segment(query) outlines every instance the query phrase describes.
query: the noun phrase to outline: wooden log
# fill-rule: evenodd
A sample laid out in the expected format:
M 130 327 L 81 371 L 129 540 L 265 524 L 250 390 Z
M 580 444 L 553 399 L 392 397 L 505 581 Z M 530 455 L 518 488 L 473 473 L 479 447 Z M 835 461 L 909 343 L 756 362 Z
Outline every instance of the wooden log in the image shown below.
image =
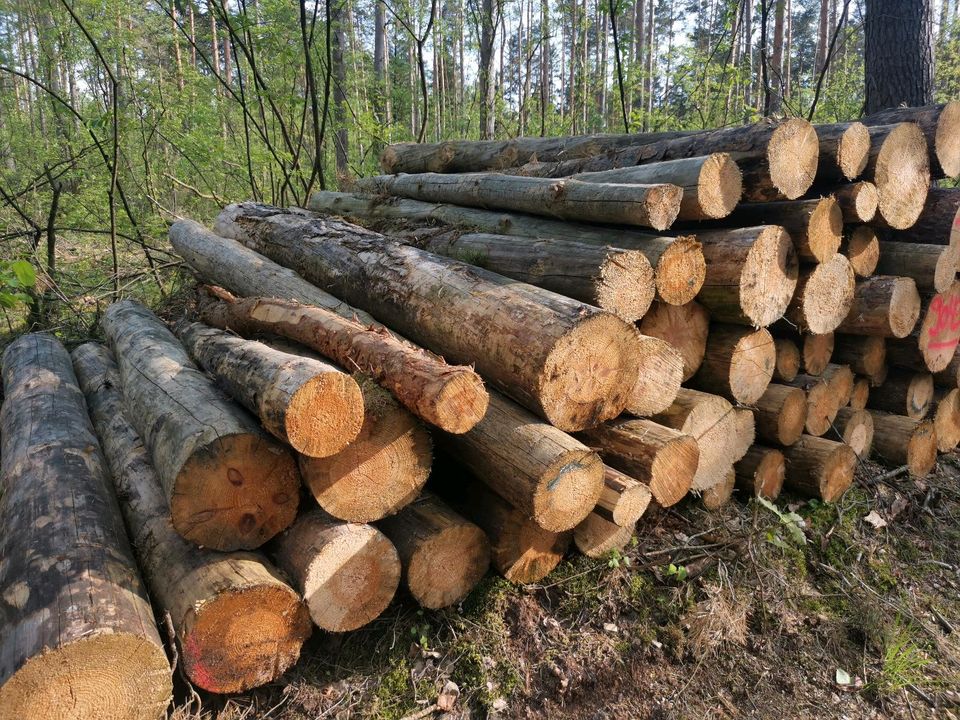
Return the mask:
M 849 262 L 843 255 L 835 254 L 832 258 L 813 267 L 804 269 L 800 272 L 795 293 L 784 315 L 802 331 L 822 334 L 833 332 L 847 316 L 854 299 L 855 285 L 854 272 Z
M 931 187 L 928 194 L 921 213 L 912 226 L 892 232 L 889 239 L 894 241 L 924 244 L 951 245 L 955 246 L 960 244 L 960 188 L 945 188 Z M 881 228 L 888 228 L 889 226 L 879 215 L 871 224 Z
M 877 272 L 882 275 L 898 275 L 913 279 L 919 292 L 924 293 L 945 293 L 955 281 L 960 264 L 960 246 L 896 242 L 879 242 L 880 257 L 877 267 Z
M 260 418 L 266 430 L 301 453 L 313 457 L 324 457 L 336 454 L 357 436 L 363 422 L 363 397 L 357 382 L 337 367 L 321 361 L 278 351 L 262 343 L 237 337 L 224 331 L 198 323 L 181 322 L 175 328 L 178 337 L 198 364 L 210 373 L 227 393 Z
M 765 329 L 754 331 L 743 327 L 713 324 L 707 339 L 706 350 L 701 367 L 691 380 L 691 384 L 694 388 L 723 395 L 737 402 L 748 405 L 757 401 L 771 381 L 776 360 L 776 351 L 772 335 Z
M 885 411 L 919 420 L 925 418 L 929 413 L 934 397 L 934 387 L 932 375 L 928 373 L 916 373 L 898 370 L 890 373 L 883 385 L 870 395 L 868 405 L 869 409 Z
M 548 291 L 511 280 L 464 263 L 389 241 L 383 236 L 337 220 L 315 219 L 270 207 L 247 203 L 228 207 L 217 219 L 218 231 L 303 272 L 308 279 L 327 288 L 348 301 L 363 306 L 398 331 L 455 362 L 476 363 L 477 370 L 488 381 L 559 428 L 569 430 L 590 426 L 621 413 L 638 378 L 637 331 L 619 318 Z
M 429 202 L 454 203 L 470 207 L 499 209 L 570 220 L 630 225 L 662 230 L 671 226 L 679 213 L 683 190 L 679 186 L 663 183 L 646 185 L 584 182 L 574 179 L 554 179 L 479 172 L 466 174 L 450 175 L 431 173 L 374 176 L 360 179 L 357 184 L 359 189 L 372 193 L 392 195 Z
M 866 125 L 884 125 L 901 122 L 915 122 L 923 132 L 927 140 L 931 167 L 935 177 L 957 177 L 960 173 L 960 143 L 957 139 L 960 134 L 960 103 L 950 102 L 943 104 L 937 104 L 918 107 L 900 107 L 878 111 L 863 119 Z
M 951 388 L 960 387 L 960 353 L 956 353 L 946 368 L 933 374 L 935 385 L 942 387 Z
M 807 418 L 807 393 L 801 388 L 771 383 L 756 403 L 755 413 L 757 434 L 763 441 L 779 446 L 788 446 L 797 442 L 803 433 Z
M 807 415 L 804 429 L 807 434 L 818 437 L 824 435 L 829 429 L 839 407 L 829 385 L 824 378 L 807 375 L 799 374 L 794 380 L 786 384 L 792 387 L 804 389 L 807 396 Z
M 915 223 L 923 210 L 931 179 L 927 142 L 922 131 L 914 123 L 901 123 L 893 125 L 873 126 L 869 128 L 871 140 L 870 156 L 865 175 L 877 186 L 879 213 L 889 226 L 899 229 L 908 228 Z
M 465 432 L 475 425 L 486 411 L 488 395 L 478 374 L 468 367 L 447 365 L 442 359 L 402 341 L 393 336 L 323 308 L 270 298 L 237 298 L 221 288 L 207 288 L 208 296 L 199 309 L 200 318 L 208 324 L 248 336 L 264 334 L 278 335 L 300 343 L 337 362 L 341 367 L 356 368 L 390 391 L 398 401 L 417 416 L 448 432 L 456 433 Z
M 874 431 L 872 416 L 867 410 L 859 410 L 848 407 L 842 407 L 838 410 L 829 435 L 830 439 L 841 441 L 851 447 L 859 459 L 868 459 L 872 446 Z
M 630 414 L 643 417 L 655 414 L 662 411 L 670 405 L 680 389 L 683 375 L 683 359 L 681 353 L 668 342 L 659 338 L 646 336 L 638 333 L 636 337 L 637 343 L 635 354 L 639 369 L 637 380 L 630 392 L 624 410 Z
M 880 337 L 904 338 L 911 333 L 920 315 L 920 297 L 914 282 L 911 278 L 896 276 L 876 276 L 857 283 L 848 314 L 836 328 L 838 332 L 856 335 L 872 335 Z
M 636 321 L 646 313 L 655 295 L 654 271 L 642 251 L 599 246 L 560 239 L 532 239 L 483 233 L 444 232 L 429 239 L 422 247 L 433 253 L 464 261 L 498 274 L 566 296 L 611 312 L 629 322 Z
M 604 469 L 604 486 L 595 508 L 594 512 L 609 521 L 624 527 L 634 525 L 647 510 L 652 496 L 648 486 L 621 472 L 605 464 Z
M 866 409 L 871 389 L 871 382 L 868 378 L 858 377 L 855 381 L 848 406 L 853 409 L 860 410 Z
M 831 193 L 841 211 L 843 222 L 850 224 L 864 223 L 872 221 L 876 215 L 879 204 L 879 196 L 875 185 L 867 181 L 837 186 Z
M 785 338 L 775 338 L 774 341 L 776 352 L 776 360 L 772 380 L 775 382 L 788 382 L 794 379 L 800 370 L 800 351 L 796 343 L 792 340 Z
M 835 347 L 835 334 L 831 332 L 820 334 L 806 333 L 802 337 L 803 372 L 808 375 L 819 376 L 823 373 L 833 356 Z
M 900 415 L 871 411 L 874 424 L 874 456 L 892 467 L 907 466 L 911 478 L 923 478 L 931 472 L 936 464 L 937 450 L 937 441 L 934 422 L 930 420 L 919 420 Z
M 582 432 L 578 436 L 601 454 L 605 462 L 614 468 L 647 485 L 654 499 L 663 507 L 673 505 L 683 498 L 692 486 L 700 457 L 697 440 L 689 434 L 663 426 L 650 420 L 635 419 L 613 421 Z
M 546 530 L 556 533 L 572 529 L 595 507 L 603 487 L 603 465 L 599 457 L 586 446 L 560 430 L 540 421 L 525 410 L 496 393 L 491 393 L 490 403 L 485 418 L 466 434 L 437 437 L 438 442 L 486 484 Z
M 881 255 L 881 245 L 876 230 L 868 226 L 857 226 L 850 231 L 843 250 L 851 265 L 857 277 L 867 278 L 873 275 L 877 270 Z
M 683 361 L 682 381 L 688 381 L 700 367 L 706 350 L 707 337 L 709 332 L 709 314 L 703 306 L 696 302 L 691 302 L 684 305 L 672 305 L 656 301 L 638 325 L 642 334 L 663 340 L 678 351 Z
M 834 404 L 838 408 L 847 405 L 852 394 L 854 382 L 854 375 L 849 366 L 831 363 L 825 369 L 822 377 L 829 385 Z
M 860 122 L 821 124 L 815 126 L 819 145 L 819 158 L 815 183 L 820 184 L 839 182 L 855 179 L 865 170 L 869 154 L 870 144 L 869 132 L 864 124 Z
M 313 622 L 322 629 L 331 632 L 345 632 L 364 626 L 380 615 L 390 603 L 399 584 L 401 572 L 401 563 L 396 549 L 383 533 L 370 525 L 342 522 L 316 508 L 298 517 L 296 522 L 273 541 L 271 551 L 281 569 L 293 579 L 299 592 L 305 599 Z
M 960 443 L 960 389 L 935 388 L 935 395 L 936 407 L 933 417 L 934 428 L 937 441 L 937 450 L 942 453 L 953 452 Z
M 842 496 L 852 483 L 857 462 L 856 453 L 848 445 L 824 438 L 804 435 L 799 442 L 783 451 L 786 463 L 785 486 L 792 491 L 827 502 L 834 502 Z
M 479 527 L 455 512 L 434 495 L 425 492 L 417 499 L 394 515 L 381 520 L 377 525 L 395 546 L 402 564 L 402 579 L 412 597 L 422 606 L 429 609 L 437 609 L 454 605 L 464 599 L 485 574 L 490 564 L 490 545 L 487 537 Z
M 837 334 L 835 338 L 833 357 L 837 363 L 848 365 L 853 372 L 865 377 L 876 385 L 887 376 L 887 341 L 881 337 L 864 335 L 860 336 Z
M 50 334 L 27 334 L 8 344 L 2 359 L 4 401 L 0 415 L 2 446 L 0 519 L 2 523 L 0 585 L 0 716 L 6 719 L 59 717 L 154 720 L 165 717 L 172 693 L 170 667 L 109 480 L 109 472 L 93 429 L 66 349 Z
M 710 312 L 712 319 L 723 322 L 736 322 L 758 327 L 770 325 L 784 313 L 794 294 L 797 284 L 797 259 L 789 236 L 780 226 L 763 226 L 751 228 L 707 231 L 698 234 L 707 264 L 706 276 L 697 298 Z
M 783 453 L 779 450 L 758 445 L 752 445 L 742 459 L 735 464 L 735 488 L 746 497 L 760 497 L 772 501 L 778 497 L 782 489 L 786 471 L 785 461 Z
M 145 446 L 125 415 L 118 370 L 111 353 L 103 346 L 90 342 L 73 351 L 74 366 L 113 477 L 114 486 L 152 599 L 170 618 L 176 638 L 179 661 L 191 683 L 213 693 L 237 693 L 274 681 L 297 662 L 302 645 L 311 633 L 310 616 L 299 595 L 281 579 L 280 573 L 259 552 L 224 553 L 202 548 L 182 538 L 173 527 L 166 498 Z
M 705 508 L 712 511 L 718 510 L 728 503 L 732 498 L 735 487 L 736 476 L 734 468 L 732 466 L 725 474 L 720 482 L 708 488 L 702 493 L 701 498 Z
M 915 344 L 926 368 L 932 372 L 939 372 L 949 365 L 960 342 L 960 281 L 954 281 L 948 290 L 928 298 L 924 303 L 922 310 L 922 318 L 918 327 L 908 340 Z
M 631 230 L 553 220 L 535 216 L 462 207 L 458 205 L 428 203 L 402 198 L 320 191 L 310 196 L 309 209 L 319 212 L 339 214 L 360 220 L 383 219 L 400 219 L 436 225 L 443 224 L 481 232 L 540 239 L 562 239 L 606 247 L 610 246 L 642 252 L 654 267 L 656 288 L 660 299 L 671 304 L 684 304 L 694 299 L 705 277 L 705 263 L 699 244 L 693 236 L 664 237 Z
M 634 526 L 621 526 L 611 522 L 596 513 L 590 513 L 575 529 L 573 534 L 575 543 L 579 551 L 588 557 L 599 558 L 606 556 L 614 550 L 622 550 L 627 546 L 634 534 Z
M 134 301 L 120 301 L 108 307 L 100 323 L 116 354 L 128 416 L 147 447 L 167 496 L 175 529 L 189 541 L 219 550 L 251 549 L 259 546 L 293 522 L 298 505 L 300 479 L 292 453 L 265 433 L 251 416 L 229 401 L 190 360 L 182 345 L 154 314 Z

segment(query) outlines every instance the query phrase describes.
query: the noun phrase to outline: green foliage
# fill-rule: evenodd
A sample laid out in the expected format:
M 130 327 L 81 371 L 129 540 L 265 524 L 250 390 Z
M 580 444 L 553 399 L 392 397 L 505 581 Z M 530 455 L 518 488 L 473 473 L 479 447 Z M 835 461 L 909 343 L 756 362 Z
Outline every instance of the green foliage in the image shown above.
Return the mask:
M 687 568 L 682 565 L 678 566 L 672 563 L 670 563 L 664 570 L 664 574 L 668 577 L 675 578 L 678 582 L 682 582 L 687 579 L 688 573 Z
M 879 675 L 871 685 L 880 695 L 889 695 L 912 685 L 917 686 L 925 684 L 926 671 L 931 662 L 929 658 L 914 641 L 910 629 L 898 618 L 891 628 L 884 642 L 881 669 Z
M 31 299 L 26 291 L 32 290 L 36 282 L 36 273 L 31 263 L 22 260 L 8 261 L 0 261 L 0 307 L 9 309 L 16 307 L 18 303 L 29 303 Z
M 784 512 L 771 502 L 764 498 L 758 496 L 757 501 L 760 505 L 776 515 L 780 522 L 781 530 L 785 533 L 788 540 L 796 545 L 802 546 L 806 544 L 807 539 L 803 529 L 805 525 L 804 519 L 798 514 L 792 511 Z M 768 542 L 782 549 L 789 547 L 780 532 L 772 530 L 767 533 L 766 538 Z

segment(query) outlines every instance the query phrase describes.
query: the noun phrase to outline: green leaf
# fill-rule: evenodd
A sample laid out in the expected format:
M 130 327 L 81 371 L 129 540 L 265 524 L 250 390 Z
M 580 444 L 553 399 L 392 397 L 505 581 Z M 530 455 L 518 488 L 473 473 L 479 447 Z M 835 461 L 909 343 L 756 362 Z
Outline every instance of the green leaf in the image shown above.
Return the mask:
M 9 269 L 13 272 L 20 286 L 25 287 L 30 287 L 34 285 L 36 281 L 36 275 L 33 265 L 27 261 L 20 260 L 9 263 Z

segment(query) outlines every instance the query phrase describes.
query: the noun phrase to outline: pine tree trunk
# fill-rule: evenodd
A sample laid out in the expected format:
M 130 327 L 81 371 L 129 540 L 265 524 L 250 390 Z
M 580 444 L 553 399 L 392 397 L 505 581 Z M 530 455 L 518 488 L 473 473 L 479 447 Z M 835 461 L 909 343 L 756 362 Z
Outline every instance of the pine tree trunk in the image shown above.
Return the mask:
M 872 113 L 904 104 L 908 106 L 921 106 L 932 102 L 934 85 L 934 65 L 932 15 L 932 0 L 867 0 L 865 10 L 865 53 L 866 113 Z

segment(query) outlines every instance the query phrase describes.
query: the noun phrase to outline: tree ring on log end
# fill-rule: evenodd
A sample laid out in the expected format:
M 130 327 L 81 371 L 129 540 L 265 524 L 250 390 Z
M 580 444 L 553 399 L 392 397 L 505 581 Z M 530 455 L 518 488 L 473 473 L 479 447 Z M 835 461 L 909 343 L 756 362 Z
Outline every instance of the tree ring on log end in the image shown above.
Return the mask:
M 868 226 L 858 226 L 852 231 L 847 246 L 847 257 L 856 275 L 864 278 L 872 276 L 875 272 L 880 258 L 879 238 L 875 230 Z
M 782 315 L 788 306 L 796 288 L 798 276 L 798 260 L 793 244 L 787 232 L 781 226 L 765 226 L 749 251 L 740 278 L 740 304 L 742 313 L 757 327 L 767 327 Z
M 849 180 L 853 180 L 863 173 L 869 160 L 870 140 L 868 128 L 862 122 L 852 122 L 847 128 L 842 135 L 838 145 L 837 158 L 837 163 L 845 177 Z
M 807 396 L 802 388 L 793 388 L 784 397 L 778 417 L 777 437 L 781 444 L 788 446 L 795 444 L 802 436 L 807 420 Z
M 642 417 L 653 415 L 666 410 L 673 402 L 681 386 L 683 374 L 683 359 L 680 353 L 668 342 L 655 337 L 641 336 L 638 352 L 638 378 L 630 394 L 625 408 L 629 413 Z
M 441 422 L 443 430 L 452 434 L 461 434 L 470 430 L 483 419 L 489 405 L 489 393 L 485 390 L 481 376 L 474 372 L 458 372 L 445 380 L 439 391 L 431 395 L 431 409 L 430 416 L 438 419 L 438 426 Z
M 909 278 L 899 277 L 896 281 L 891 295 L 889 323 L 891 332 L 895 338 L 904 338 L 912 332 L 919 318 L 921 307 L 921 300 L 914 281 Z M 958 286 L 956 295 L 960 295 L 960 284 Z
M 407 588 L 419 604 L 428 609 L 437 609 L 455 604 L 464 598 L 486 573 L 490 560 L 490 546 L 486 535 L 479 527 L 468 521 L 450 525 L 434 533 L 420 543 L 411 557 L 406 572 Z
M 683 305 L 693 300 L 703 285 L 706 275 L 706 264 L 701 245 L 694 236 L 681 236 L 676 238 L 660 256 L 656 269 L 656 285 L 657 293 L 664 302 L 674 305 Z
M 947 393 L 939 402 L 933 419 L 938 448 L 939 452 L 952 452 L 960 443 L 960 389 L 954 388 Z
M 543 529 L 553 532 L 560 532 L 572 529 L 592 511 L 603 489 L 603 465 L 598 455 L 592 451 L 576 450 L 561 453 L 541 477 L 533 499 L 533 519 Z
M 680 186 L 665 184 L 652 187 L 647 191 L 644 204 L 649 226 L 657 230 L 663 230 L 670 227 L 678 217 L 683 190 Z M 638 219 L 639 224 L 643 225 L 648 224 Z
M 837 201 L 830 196 L 819 200 L 809 218 L 807 228 L 807 236 L 809 245 L 819 260 L 826 260 L 839 251 L 842 238 L 843 224 L 843 213 Z
M 297 451 L 310 457 L 323 457 L 336 454 L 357 436 L 363 424 L 363 401 L 362 394 L 355 380 L 347 374 L 327 372 L 313 377 L 297 389 L 286 408 L 285 417 L 285 432 L 289 443 Z
M 816 334 L 830 333 L 842 323 L 849 311 L 854 299 L 855 279 L 853 270 L 848 260 L 840 254 L 836 254 L 827 261 L 817 265 L 808 278 L 803 291 L 801 305 L 802 316 L 806 330 Z
M 956 178 L 960 173 L 960 102 L 953 101 L 946 103 L 939 116 L 935 136 L 935 148 L 937 159 L 946 177 Z
M 516 537 L 516 545 L 509 541 L 497 543 L 492 549 L 496 569 L 510 582 L 523 583 L 537 582 L 548 574 L 559 564 L 569 546 L 571 536 L 570 532 L 554 533 L 543 529 L 534 522 L 524 519 L 516 521 L 520 528 L 506 528 L 508 533 L 512 530 L 510 537 Z
M 771 381 L 776 360 L 776 348 L 772 337 L 768 330 L 762 329 L 758 331 L 746 334 L 737 341 L 730 360 L 729 379 L 731 393 L 738 402 L 745 404 L 755 403 L 762 395 Z
M 757 468 L 755 476 L 758 481 L 756 492 L 758 496 L 770 500 L 775 500 L 781 493 L 785 478 L 786 469 L 784 455 L 779 450 L 769 450 L 764 456 Z
M 935 373 L 944 370 L 950 363 L 954 356 L 960 337 L 960 281 L 955 281 L 947 291 L 934 296 L 927 305 L 926 313 L 920 326 L 918 345 L 925 364 L 930 371 Z
M 910 475 L 914 477 L 923 477 L 931 472 L 936 462 L 937 452 L 937 440 L 933 421 L 923 421 L 917 425 L 908 442 L 907 449 L 907 463 Z
M 826 502 L 833 502 L 840 498 L 851 485 L 857 462 L 857 456 L 852 448 L 844 444 L 839 444 L 824 461 L 819 484 L 821 499 Z
M 645 256 L 640 251 L 623 250 L 611 251 L 600 269 L 600 279 L 596 286 L 595 293 L 598 306 L 615 314 L 628 322 L 637 321 L 646 314 L 655 296 L 654 270 Z
M 916 123 L 900 123 L 891 131 L 883 142 L 875 165 L 874 180 L 878 191 L 880 212 L 886 222 L 895 229 L 907 229 L 915 223 L 923 211 L 931 180 L 927 139 Z
M 684 435 L 667 442 L 659 449 L 651 466 L 649 488 L 653 497 L 663 507 L 668 507 L 680 501 L 690 490 L 698 467 L 700 452 L 697 441 L 689 435 Z
M 724 218 L 734 210 L 742 195 L 742 175 L 736 162 L 727 153 L 714 153 L 704 161 L 698 178 L 697 197 L 702 212 L 706 218 L 713 219 Z
M 775 187 L 788 199 L 796 199 L 805 194 L 812 184 L 816 175 L 819 155 L 819 142 L 814 126 L 807 121 L 797 118 L 792 118 L 782 123 L 774 130 L 768 144 L 767 155 L 771 179 Z

